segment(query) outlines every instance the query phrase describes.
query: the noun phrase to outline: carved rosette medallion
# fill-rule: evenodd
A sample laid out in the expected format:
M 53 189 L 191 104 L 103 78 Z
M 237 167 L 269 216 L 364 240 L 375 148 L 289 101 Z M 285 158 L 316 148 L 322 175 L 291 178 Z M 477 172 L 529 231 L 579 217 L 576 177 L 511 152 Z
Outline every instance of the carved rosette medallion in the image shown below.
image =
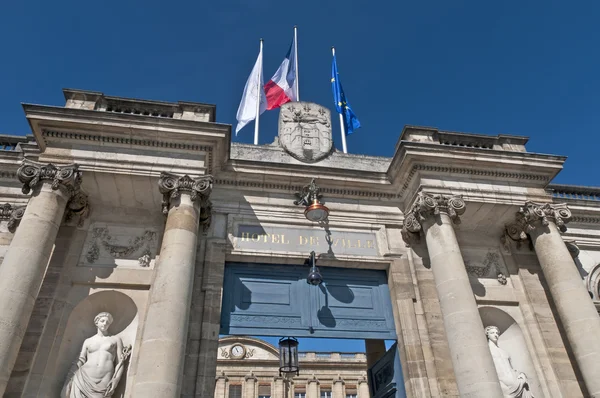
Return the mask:
M 279 121 L 279 143 L 291 156 L 305 163 L 315 163 L 327 157 L 333 151 L 333 144 L 331 126 L 331 118 L 329 109 L 315 103 L 303 102 L 290 102 L 281 106 Z
M 212 203 L 209 199 L 212 190 L 214 178 L 210 175 L 204 176 L 194 179 L 187 175 L 179 176 L 171 173 L 163 172 L 159 180 L 159 190 L 163 196 L 162 205 L 163 214 L 167 215 L 170 207 L 171 200 L 179 197 L 184 192 L 189 194 L 193 202 L 198 202 L 200 206 L 200 223 L 206 229 L 210 224 L 212 207 Z
M 527 239 L 527 234 L 536 228 L 535 224 L 539 221 L 542 226 L 547 226 L 551 222 L 555 223 L 558 229 L 564 233 L 567 229 L 566 224 L 572 219 L 572 213 L 566 204 L 549 204 L 551 203 L 540 204 L 529 201 L 519 209 L 516 215 L 516 222 L 506 225 L 505 229 L 506 233 L 505 235 L 509 237 L 514 241 L 521 242 Z
M 422 222 L 428 217 L 434 217 L 438 215 L 442 212 L 448 214 L 455 224 L 459 224 L 460 220 L 459 216 L 465 212 L 466 208 L 466 204 L 462 196 L 452 196 L 436 195 L 420 192 L 415 202 L 411 208 L 406 214 L 402 231 L 403 239 L 408 243 L 418 239 L 419 234 L 422 229 Z
M 6 204 L 0 206 L 0 219 L 8 220 L 7 228 L 10 232 L 14 233 L 20 222 L 24 214 L 26 206 L 14 206 L 8 203 L 4 203 Z
M 17 177 L 21 183 L 23 183 L 22 191 L 25 195 L 37 187 L 39 183 L 49 182 L 53 190 L 61 189 L 70 196 L 74 196 L 79 191 L 81 183 L 81 173 L 79 170 L 79 165 L 74 164 L 58 167 L 52 164 L 45 164 L 32 161 L 28 159 L 24 159 L 17 172 Z

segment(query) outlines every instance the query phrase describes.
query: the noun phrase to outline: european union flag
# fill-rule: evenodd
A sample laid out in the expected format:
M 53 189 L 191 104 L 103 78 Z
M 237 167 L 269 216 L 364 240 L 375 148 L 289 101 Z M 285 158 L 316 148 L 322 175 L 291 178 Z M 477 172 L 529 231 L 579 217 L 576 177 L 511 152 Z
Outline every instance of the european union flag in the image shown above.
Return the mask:
M 352 134 L 354 130 L 360 128 L 361 124 L 351 108 L 345 96 L 339 77 L 335 55 L 333 55 L 332 70 L 332 75 L 331 79 L 333 95 L 336 109 L 338 113 L 342 114 L 344 122 L 346 135 Z

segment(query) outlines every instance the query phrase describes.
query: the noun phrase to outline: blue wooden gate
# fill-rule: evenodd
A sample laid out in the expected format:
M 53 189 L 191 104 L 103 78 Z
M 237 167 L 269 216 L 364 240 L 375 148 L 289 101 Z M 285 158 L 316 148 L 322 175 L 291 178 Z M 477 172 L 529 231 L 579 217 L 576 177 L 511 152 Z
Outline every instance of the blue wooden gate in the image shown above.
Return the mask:
M 368 371 L 370 396 L 373 398 L 406 398 L 404 383 L 397 343 L 394 343 L 392 347 L 387 351 L 385 355 L 378 360 Z
M 225 270 L 223 299 L 220 333 L 241 335 L 373 339 L 396 339 L 395 329 L 386 272 L 385 271 L 322 267 L 320 269 L 323 279 L 322 286 L 313 286 L 305 283 L 309 268 L 305 266 L 256 264 L 227 263 Z

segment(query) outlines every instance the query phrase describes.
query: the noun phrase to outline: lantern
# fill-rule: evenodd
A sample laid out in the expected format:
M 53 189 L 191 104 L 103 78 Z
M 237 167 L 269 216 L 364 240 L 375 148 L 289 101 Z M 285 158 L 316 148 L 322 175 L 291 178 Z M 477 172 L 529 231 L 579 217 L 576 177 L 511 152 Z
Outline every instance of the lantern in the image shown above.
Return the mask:
M 289 374 L 294 373 L 299 374 L 298 351 L 298 339 L 291 337 L 286 338 L 279 339 L 279 353 L 280 361 L 279 374 L 284 373 Z

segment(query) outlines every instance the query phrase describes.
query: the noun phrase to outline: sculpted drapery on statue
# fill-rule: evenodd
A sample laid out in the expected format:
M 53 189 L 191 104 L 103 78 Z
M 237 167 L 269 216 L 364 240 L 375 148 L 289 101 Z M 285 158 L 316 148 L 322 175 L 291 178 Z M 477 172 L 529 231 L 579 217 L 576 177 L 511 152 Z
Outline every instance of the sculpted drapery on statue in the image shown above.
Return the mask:
M 512 365 L 511 359 L 507 352 L 498 346 L 499 330 L 497 326 L 488 326 L 485 329 L 489 347 L 504 396 L 506 398 L 534 398 L 533 394 L 530 390 L 527 377 L 524 373 L 514 369 Z
M 97 329 L 97 334 L 85 340 L 77 361 L 69 373 L 60 398 L 100 398 L 112 396 L 122 376 L 123 370 L 131 350 L 131 346 L 124 346 L 120 337 L 109 335 L 108 330 L 113 321 L 112 315 L 107 312 L 101 312 L 93 319 Z

